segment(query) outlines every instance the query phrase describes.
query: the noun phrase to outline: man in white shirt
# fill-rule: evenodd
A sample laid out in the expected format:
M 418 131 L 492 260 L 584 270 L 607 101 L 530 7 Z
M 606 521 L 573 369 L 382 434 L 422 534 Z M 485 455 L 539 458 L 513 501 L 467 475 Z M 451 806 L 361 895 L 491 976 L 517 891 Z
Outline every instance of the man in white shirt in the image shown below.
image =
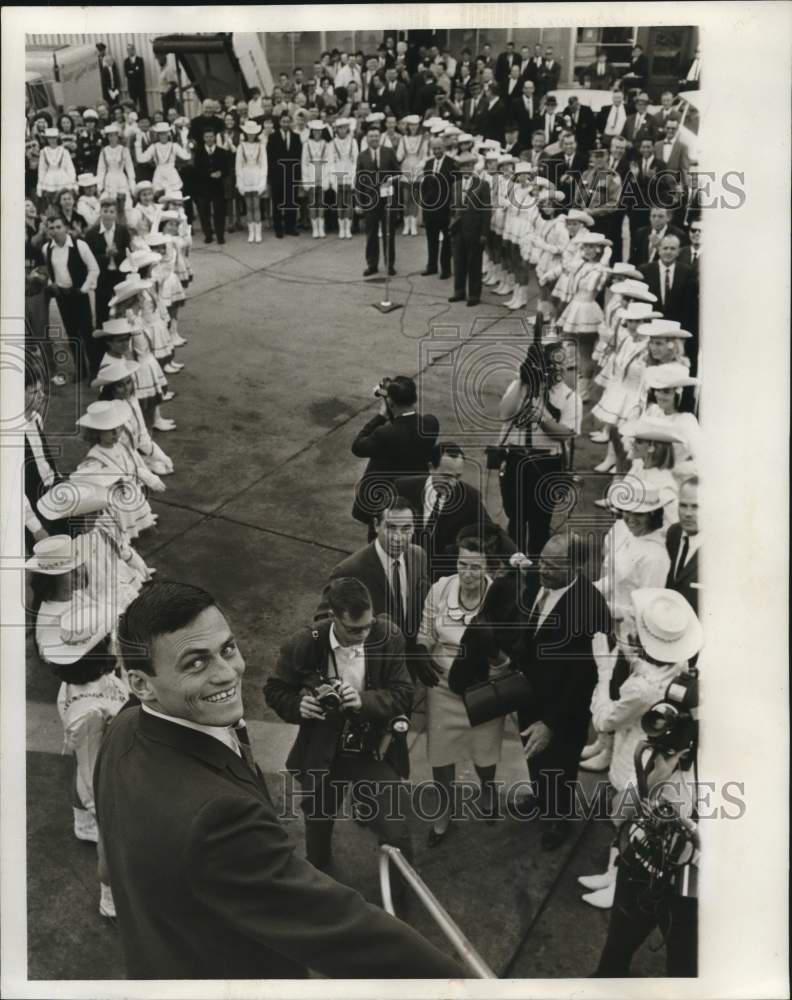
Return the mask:
M 700 55 L 701 49 L 697 48 L 684 79 L 680 80 L 680 90 L 698 90 L 700 85 L 700 76 L 701 68 Z
M 334 85 L 337 90 L 340 87 L 347 88 L 350 82 L 355 82 L 360 90 L 362 87 L 362 82 L 360 70 L 356 63 L 350 62 L 348 53 L 340 52 L 340 65 L 336 73 L 334 81 Z
M 76 378 L 87 377 L 89 364 L 80 364 L 83 359 L 87 362 L 93 356 L 94 346 L 92 339 L 93 325 L 93 315 L 89 293 L 95 289 L 99 275 L 99 265 L 85 240 L 69 236 L 64 221 L 59 217 L 50 217 L 47 223 L 48 242 L 43 249 L 49 276 L 49 291 L 56 299 L 66 333 L 73 353 Z
M 25 458 L 24 472 L 25 492 L 24 512 L 27 544 L 28 551 L 32 550 L 33 543 L 47 536 L 49 523 L 37 513 L 37 502 L 56 482 L 60 477 L 54 456 L 45 435 L 41 415 L 46 407 L 45 384 L 37 367 L 29 361 L 25 366 L 25 422 L 23 426 Z
M 627 116 L 624 104 L 624 96 L 622 92 L 618 90 L 614 90 L 612 94 L 612 102 L 610 106 L 603 109 L 601 114 L 602 128 L 603 135 L 609 138 L 615 136 L 620 136 L 625 126 L 627 120 Z
M 701 545 L 701 533 L 699 529 L 698 500 L 699 480 L 697 476 L 691 476 L 680 484 L 678 506 L 679 522 L 669 527 L 666 539 L 666 545 L 671 563 L 665 587 L 679 592 L 686 599 L 693 609 L 698 615 L 698 599 L 699 563 L 698 557 Z

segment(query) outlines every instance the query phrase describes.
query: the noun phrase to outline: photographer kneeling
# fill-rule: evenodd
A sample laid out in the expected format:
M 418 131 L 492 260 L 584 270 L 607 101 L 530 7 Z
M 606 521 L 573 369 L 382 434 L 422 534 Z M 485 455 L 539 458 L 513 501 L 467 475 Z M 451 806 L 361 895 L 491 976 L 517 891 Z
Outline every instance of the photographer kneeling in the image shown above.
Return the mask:
M 410 836 L 400 798 L 407 788 L 401 781 L 410 771 L 405 735 L 414 691 L 405 662 L 405 640 L 387 616 L 374 616 L 369 591 L 358 580 L 349 577 L 332 580 L 327 589 L 330 620 L 303 628 L 285 642 L 274 672 L 264 687 L 266 701 L 286 723 L 299 724 L 299 733 L 285 764 L 296 775 L 304 793 L 301 805 L 305 815 L 307 860 L 322 871 L 330 867 L 333 820 L 349 784 L 361 818 L 368 818 L 380 842 L 398 847 L 409 861 L 412 856 Z M 396 902 L 405 888 L 399 881 L 394 886 Z
M 508 519 L 508 533 L 520 551 L 537 557 L 550 535 L 553 512 L 564 492 L 563 487 L 571 488 L 568 475 L 567 446 L 581 432 L 582 402 L 579 395 L 565 382 L 567 367 L 574 369 L 562 342 L 552 342 L 541 346 L 532 345 L 519 369 L 519 377 L 511 382 L 503 395 L 499 408 L 499 416 L 504 425 L 498 448 L 490 451 L 489 463 L 499 462 L 502 503 Z

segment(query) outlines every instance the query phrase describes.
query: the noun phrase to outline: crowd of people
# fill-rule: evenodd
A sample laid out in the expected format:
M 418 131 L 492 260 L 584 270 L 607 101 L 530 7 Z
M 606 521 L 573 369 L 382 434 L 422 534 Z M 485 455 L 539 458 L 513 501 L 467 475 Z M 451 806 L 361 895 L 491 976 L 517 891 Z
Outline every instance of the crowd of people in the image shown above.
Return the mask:
M 696 659 L 703 640 L 698 620 L 699 290 L 702 227 L 688 152 L 671 92 L 651 116 L 639 52 L 620 81 L 600 58 L 585 76 L 614 89 L 600 115 L 576 100 L 558 111 L 559 66 L 550 49 L 483 54 L 413 51 L 389 39 L 375 54 L 324 53 L 307 80 L 301 70 L 282 75 L 271 93 L 204 101 L 200 114 L 188 121 L 173 104 L 151 115 L 109 82 L 110 101 L 66 112 L 56 123 L 29 114 L 26 183 L 25 525 L 38 653 L 62 682 L 58 700 L 67 746 L 75 752 L 74 834 L 97 844 L 101 914 L 119 917 L 130 975 L 198 978 L 300 974 L 299 942 L 310 943 L 318 971 L 343 975 L 316 893 L 327 892 L 327 919 L 343 921 L 360 942 L 382 935 L 385 948 L 418 947 L 313 871 L 333 872 L 332 831 L 342 792 L 351 786 L 359 821 L 410 859 L 407 730 L 424 727 L 439 809 L 428 826 L 427 845 L 438 849 L 456 827 L 455 766 L 472 760 L 480 782 L 477 819 L 491 824 L 503 811 L 496 780 L 507 717 L 515 712 L 535 796 L 508 805 L 517 817 L 536 806 L 543 821 L 542 848 L 554 851 L 570 837 L 578 770 L 608 771 L 616 826 L 633 787 L 641 716 Z M 499 404 L 501 432 L 486 454 L 498 477 L 507 527 L 497 526 L 478 490 L 465 480 L 466 456 L 432 414 L 419 412 L 417 382 L 399 374 L 378 385 L 379 412 L 354 436 L 352 455 L 369 461 L 355 492 L 352 516 L 368 529 L 368 542 L 332 570 L 311 622 L 287 639 L 263 691 L 275 714 L 300 728 L 286 765 L 301 784 L 309 867 L 281 844 L 251 885 L 260 894 L 294 892 L 280 928 L 270 915 L 251 918 L 263 959 L 210 957 L 235 925 L 240 876 L 220 843 L 254 865 L 277 822 L 241 721 L 243 660 L 215 598 L 196 588 L 157 582 L 134 541 L 158 522 L 149 500 L 176 471 L 161 437 L 177 429 L 164 407 L 174 399 L 192 269 L 194 206 L 205 243 L 220 242 L 245 220 L 250 243 L 306 231 L 346 239 L 365 228 L 365 276 L 395 270 L 396 240 L 426 235 L 425 277 L 454 278 L 451 299 L 475 307 L 488 287 L 514 312 L 531 309 L 534 332 Z M 252 783 L 260 816 L 245 820 L 244 804 L 213 812 L 197 792 L 184 801 L 178 760 L 163 761 L 177 809 L 147 797 L 145 786 L 161 745 L 235 772 L 235 795 Z M 80 400 L 96 390 L 78 422 L 87 449 L 68 474 L 53 456 L 42 417 L 49 387 L 67 381 L 47 328 L 53 298 L 65 330 Z M 202 936 L 146 951 L 145 941 L 167 939 L 196 890 L 190 871 L 172 876 L 165 854 L 149 869 L 148 837 L 129 834 L 165 810 L 175 844 L 187 836 L 201 882 Z M 594 442 L 603 445 L 601 506 L 610 518 L 597 570 L 588 544 L 572 530 L 579 473 L 574 453 L 588 407 Z M 620 858 L 617 835 L 605 874 L 582 879 L 591 906 L 612 907 Z M 627 974 L 631 953 L 611 951 L 599 974 Z M 417 951 L 414 968 L 454 975 L 437 954 Z M 676 974 L 691 975 L 689 937 L 683 958 L 668 956 Z M 398 878 L 393 901 L 407 915 L 407 886 Z M 145 894 L 168 884 L 173 890 L 153 906 Z M 494 708 L 481 692 L 503 689 Z

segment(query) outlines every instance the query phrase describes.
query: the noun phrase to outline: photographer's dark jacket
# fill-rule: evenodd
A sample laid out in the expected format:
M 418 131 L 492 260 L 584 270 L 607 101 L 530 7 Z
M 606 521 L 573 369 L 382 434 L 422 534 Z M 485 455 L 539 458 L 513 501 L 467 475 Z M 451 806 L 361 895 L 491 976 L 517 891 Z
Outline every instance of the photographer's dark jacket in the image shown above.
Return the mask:
M 286 767 L 301 780 L 311 771 L 329 771 L 337 750 L 339 737 L 344 724 L 344 716 L 322 720 L 306 720 L 301 717 L 299 707 L 303 695 L 331 672 L 329 665 L 331 620 L 313 627 L 307 626 L 288 639 L 283 646 L 274 672 L 266 682 L 264 692 L 266 701 L 285 722 L 300 725 L 298 736 L 287 758 Z M 362 708 L 353 717 L 356 721 L 372 724 L 383 731 L 390 720 L 399 715 L 409 715 L 412 707 L 413 687 L 405 662 L 405 639 L 386 616 L 378 616 L 364 644 L 365 664 L 365 688 L 360 693 Z M 404 737 L 392 740 L 387 758 L 398 773 L 405 778 L 409 775 L 409 758 Z
M 381 508 L 386 491 L 397 478 L 425 471 L 439 432 L 439 422 L 433 414 L 419 414 L 417 412 L 398 416 L 392 421 L 378 414 L 365 424 L 353 441 L 351 451 L 357 457 L 369 459 L 365 472 L 357 486 L 352 516 L 357 520 L 370 525 L 372 518 Z

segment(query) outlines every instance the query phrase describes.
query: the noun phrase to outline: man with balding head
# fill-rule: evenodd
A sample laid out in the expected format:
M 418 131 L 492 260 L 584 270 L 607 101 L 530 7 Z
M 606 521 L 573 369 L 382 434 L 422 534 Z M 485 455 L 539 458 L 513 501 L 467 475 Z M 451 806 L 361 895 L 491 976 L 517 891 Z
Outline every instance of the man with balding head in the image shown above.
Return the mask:
M 699 287 L 697 274 L 692 266 L 679 261 L 681 243 L 678 236 L 669 233 L 660 242 L 657 260 L 640 268 L 650 289 L 657 297 L 656 308 L 662 311 L 664 319 L 679 321 L 684 329 L 693 335 L 685 341 L 685 351 L 691 362 L 691 374 L 696 375 L 698 352 L 698 311 Z

